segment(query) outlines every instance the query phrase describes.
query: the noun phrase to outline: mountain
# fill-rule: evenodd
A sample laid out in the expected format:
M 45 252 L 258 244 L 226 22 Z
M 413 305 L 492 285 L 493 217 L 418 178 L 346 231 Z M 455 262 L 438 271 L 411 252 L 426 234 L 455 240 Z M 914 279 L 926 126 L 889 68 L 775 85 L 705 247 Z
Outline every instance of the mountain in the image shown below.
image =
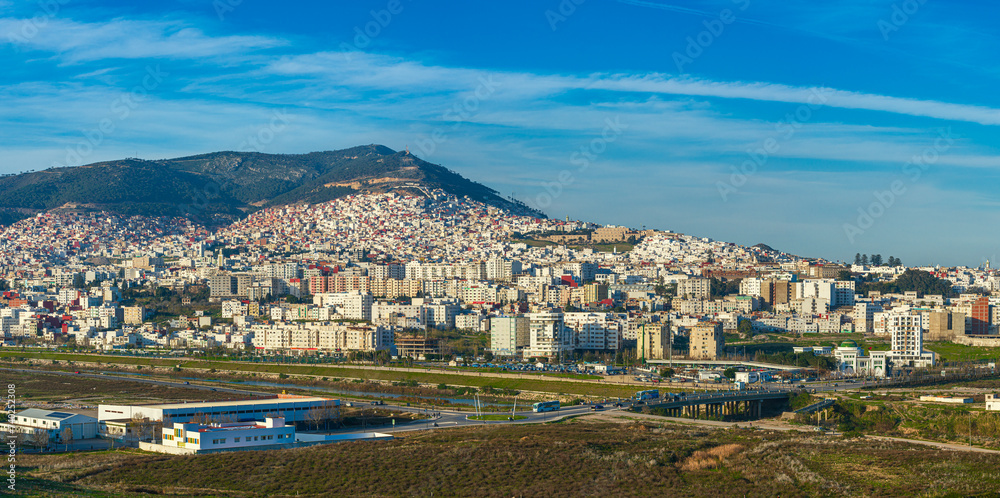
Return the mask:
M 468 179 L 444 167 L 424 161 L 406 151 L 398 152 L 382 145 L 367 145 L 342 150 L 296 154 L 268 154 L 253 152 L 218 152 L 174 159 L 154 160 L 126 159 L 0 177 L 0 223 L 7 224 L 40 211 L 56 209 L 100 209 L 128 215 L 166 216 L 184 216 L 209 225 L 227 223 L 263 207 L 300 203 L 320 203 L 355 193 L 394 192 L 423 195 L 426 190 L 438 188 L 459 197 L 463 196 L 520 214 L 541 217 L 546 215 L 517 201 L 501 197 L 497 191 Z

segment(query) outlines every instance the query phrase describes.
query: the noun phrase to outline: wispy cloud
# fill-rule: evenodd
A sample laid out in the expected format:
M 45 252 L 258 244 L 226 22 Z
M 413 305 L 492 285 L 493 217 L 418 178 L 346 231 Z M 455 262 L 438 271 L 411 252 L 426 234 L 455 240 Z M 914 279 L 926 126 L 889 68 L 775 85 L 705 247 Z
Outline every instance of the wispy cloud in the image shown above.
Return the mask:
M 10 36 L 0 37 L 0 44 L 17 43 L 29 49 L 52 53 L 57 60 L 70 64 L 110 59 L 138 59 L 149 58 L 198 59 L 223 55 L 233 56 L 253 51 L 287 45 L 285 41 L 277 38 L 262 36 L 213 36 L 180 21 L 160 20 L 155 21 L 119 19 L 103 22 L 78 22 L 68 19 L 55 18 L 47 20 L 43 30 L 29 38 Z M 28 19 L 0 18 L 0 33 L 17 33 Z

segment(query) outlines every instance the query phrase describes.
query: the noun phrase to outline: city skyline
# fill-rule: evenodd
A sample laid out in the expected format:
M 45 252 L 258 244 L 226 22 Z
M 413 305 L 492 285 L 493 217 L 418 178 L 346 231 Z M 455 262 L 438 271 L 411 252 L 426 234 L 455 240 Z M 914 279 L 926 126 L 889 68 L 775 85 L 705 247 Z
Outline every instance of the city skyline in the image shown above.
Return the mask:
M 146 6 L 113 1 L 0 3 L 0 52 L 10 69 L 0 79 L 6 133 L 4 174 L 135 156 L 152 159 L 223 150 L 300 153 L 378 142 L 445 166 L 555 217 L 670 230 L 748 245 L 762 242 L 788 253 L 851 262 L 855 253 L 895 255 L 908 265 L 978 265 L 997 258 L 990 238 L 980 227 L 998 219 L 989 194 L 996 181 L 988 173 L 997 162 L 995 126 L 1000 122 L 997 98 L 989 89 L 996 70 L 981 61 L 996 51 L 997 39 L 978 3 L 855 2 L 832 11 L 804 6 L 773 7 L 748 1 L 685 3 L 630 1 L 607 3 L 569 1 L 437 8 L 414 2 L 359 2 L 349 6 L 312 4 L 277 12 L 262 3 L 221 0 Z

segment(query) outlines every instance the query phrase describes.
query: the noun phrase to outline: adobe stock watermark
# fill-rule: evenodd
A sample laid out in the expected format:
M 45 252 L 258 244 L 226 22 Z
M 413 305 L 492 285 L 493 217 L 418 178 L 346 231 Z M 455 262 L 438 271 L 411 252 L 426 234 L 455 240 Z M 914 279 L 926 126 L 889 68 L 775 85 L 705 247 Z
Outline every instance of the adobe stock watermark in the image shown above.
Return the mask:
M 49 22 L 58 15 L 62 7 L 70 2 L 70 0 L 38 0 L 39 10 L 30 18 L 21 21 L 18 29 L 8 32 L 7 37 L 10 42 L 16 44 L 24 44 L 35 38 L 41 30 L 48 26 Z
M 683 53 L 675 50 L 671 56 L 678 73 L 684 73 L 684 66 L 692 63 L 704 53 L 725 31 L 726 27 L 734 23 L 737 19 L 736 13 L 732 9 L 727 8 L 720 10 L 717 18 L 703 21 L 702 25 L 706 28 L 693 36 L 688 36 L 684 39 L 687 43 Z M 750 0 L 731 0 L 742 13 L 750 6 Z
M 274 141 L 275 137 L 284 130 L 290 122 L 289 114 L 286 109 L 273 111 L 271 118 L 267 124 L 260 127 L 256 133 L 248 135 L 244 141 L 240 145 L 238 150 L 245 152 L 262 152 L 265 147 Z
M 565 22 L 569 17 L 576 13 L 577 7 L 583 4 L 587 0 L 561 0 L 555 10 L 551 9 L 547 9 L 544 13 L 545 17 L 549 24 L 551 29 L 553 32 L 557 30 L 559 23 Z
M 225 21 L 225 16 L 233 11 L 242 4 L 244 0 L 213 0 L 212 5 L 219 20 L 221 21 Z
M 723 201 L 727 201 L 730 194 L 738 192 L 757 171 L 766 164 L 770 157 L 779 152 L 781 148 L 781 142 L 792 139 L 799 129 L 807 122 L 812 119 L 814 111 L 820 109 L 828 101 L 828 96 L 823 93 L 825 89 L 812 88 L 810 97 L 793 111 L 786 114 L 775 126 L 775 135 L 764 139 L 757 148 L 747 149 L 748 158 L 738 166 L 730 166 L 731 172 L 728 182 L 716 181 L 717 189 Z
M 290 123 L 291 119 L 286 109 L 272 111 L 272 115 L 266 124 L 260 126 L 256 133 L 248 134 L 237 149 L 242 152 L 262 152 L 266 146 L 273 142 L 277 135 L 285 130 Z M 204 188 L 195 193 L 192 204 L 181 205 L 181 212 L 190 215 L 203 212 L 213 200 L 222 198 L 224 191 L 233 185 L 231 178 L 224 178 L 221 184 L 213 180 L 205 184 Z
M 575 173 L 581 174 L 587 171 L 593 162 L 597 161 L 598 157 L 608 149 L 608 145 L 615 142 L 629 125 L 621 123 L 619 115 L 613 119 L 607 118 L 604 122 L 604 126 L 599 137 L 593 139 L 587 144 L 582 146 L 570 155 L 569 160 L 570 164 L 576 166 Z M 537 208 L 544 209 L 548 207 L 563 193 L 565 188 L 573 184 L 576 179 L 574 172 L 568 169 L 563 169 L 557 174 L 556 181 L 543 183 L 542 187 L 545 191 L 538 194 L 534 200 Z
M 479 112 L 481 104 L 495 93 L 502 84 L 496 81 L 491 73 L 487 75 L 478 77 L 478 84 L 475 89 L 459 102 L 455 103 L 442 114 L 441 119 L 453 123 L 448 127 L 437 127 L 427 136 L 421 136 L 416 139 L 416 147 L 421 153 L 424 158 L 430 157 L 436 150 L 439 145 L 447 140 L 449 131 L 456 131 Z
M 372 40 L 378 37 L 390 24 L 395 17 L 403 12 L 404 6 L 401 0 L 390 0 L 384 9 L 370 11 L 371 21 L 366 22 L 363 26 L 354 26 L 354 34 L 353 43 L 342 42 L 339 46 L 341 49 L 341 53 L 348 62 L 352 60 L 352 52 L 360 51 L 366 48 L 371 44 Z
M 844 223 L 842 227 L 850 243 L 854 244 L 858 236 L 862 235 L 876 223 L 899 198 L 906 194 L 908 189 L 903 180 L 898 179 L 891 182 L 887 190 L 877 190 L 873 192 L 874 201 L 866 207 L 857 207 L 858 216 L 855 223 Z M 915 155 L 901 167 L 901 173 L 913 184 L 920 179 L 925 171 L 939 160 L 941 155 L 948 151 L 955 142 L 951 128 L 940 131 L 932 146 L 928 146 L 919 154 Z
M 894 3 L 892 6 L 892 12 L 888 18 L 878 19 L 876 26 L 885 41 L 888 41 L 891 33 L 899 31 L 901 27 L 909 21 L 911 17 L 919 11 L 921 6 L 925 4 L 928 0 L 905 0 L 900 3 Z
M 7 432 L 7 438 L 6 445 L 8 446 L 7 457 L 8 468 L 6 472 L 7 476 L 7 487 L 8 491 L 12 492 L 16 491 L 16 466 L 18 434 L 14 430 Z M 4 410 L 7 421 L 13 421 L 16 410 L 16 384 L 8 384 L 8 390 L 5 397 Z
M 82 165 L 91 154 L 104 143 L 108 136 L 112 135 L 119 127 L 121 123 L 128 119 L 141 103 L 149 99 L 149 94 L 160 86 L 169 74 L 161 70 L 160 65 L 146 67 L 146 73 L 142 78 L 141 83 L 112 101 L 109 106 L 109 115 L 99 120 L 94 127 L 80 131 L 83 137 L 75 146 L 67 147 L 64 163 L 54 162 L 51 167 L 57 168 Z

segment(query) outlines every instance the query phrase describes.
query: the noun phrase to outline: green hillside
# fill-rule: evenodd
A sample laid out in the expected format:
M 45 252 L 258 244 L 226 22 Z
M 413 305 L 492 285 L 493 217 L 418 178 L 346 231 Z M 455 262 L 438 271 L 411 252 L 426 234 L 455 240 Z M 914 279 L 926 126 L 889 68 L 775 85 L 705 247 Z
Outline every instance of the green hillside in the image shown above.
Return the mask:
M 355 193 L 398 191 L 411 194 L 437 188 L 460 197 L 465 196 L 491 205 L 534 216 L 545 216 L 522 204 L 500 197 L 497 192 L 445 168 L 422 160 L 406 152 L 397 152 L 381 145 L 366 145 L 343 150 L 284 155 L 249 152 L 219 152 L 187 157 L 151 161 L 128 159 L 0 177 L 0 222 L 8 223 L 40 211 L 62 208 L 106 210 L 128 215 L 183 216 L 211 225 L 233 221 L 261 207 L 299 203 L 319 203 Z

